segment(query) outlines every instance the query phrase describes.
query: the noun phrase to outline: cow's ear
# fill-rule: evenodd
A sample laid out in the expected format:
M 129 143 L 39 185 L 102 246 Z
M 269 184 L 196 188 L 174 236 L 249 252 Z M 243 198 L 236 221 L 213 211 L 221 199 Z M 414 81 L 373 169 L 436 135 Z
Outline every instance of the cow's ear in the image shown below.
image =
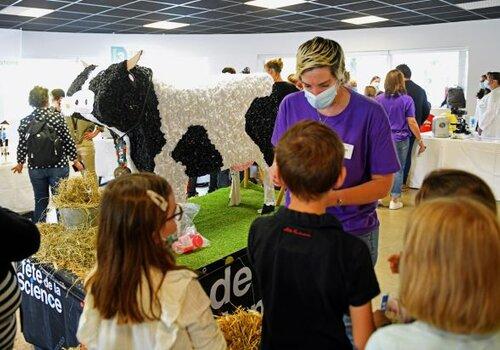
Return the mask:
M 139 60 L 143 52 L 141 49 L 140 51 L 136 53 L 133 57 L 127 60 L 127 70 L 129 71 L 135 67 Z

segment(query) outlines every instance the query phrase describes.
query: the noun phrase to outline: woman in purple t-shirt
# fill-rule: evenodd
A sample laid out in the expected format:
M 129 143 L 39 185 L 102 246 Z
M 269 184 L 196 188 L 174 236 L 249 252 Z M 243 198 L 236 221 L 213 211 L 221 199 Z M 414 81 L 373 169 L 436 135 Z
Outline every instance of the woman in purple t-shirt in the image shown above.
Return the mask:
M 300 45 L 297 54 L 296 74 L 304 86 L 305 90 L 287 95 L 280 105 L 271 142 L 276 145 L 285 131 L 299 121 L 306 119 L 316 120 L 332 128 L 341 138 L 345 147 L 344 165 L 347 171 L 347 176 L 342 189 L 332 190 L 330 195 L 331 205 L 328 209 L 342 224 L 345 231 L 360 238 L 366 242 L 370 250 L 374 265 L 377 259 L 379 222 L 376 213 L 377 200 L 384 197 L 391 187 L 394 174 L 400 167 L 392 140 L 389 122 L 386 114 L 382 107 L 375 101 L 367 98 L 343 86 L 345 77 L 345 67 L 344 54 L 340 45 L 333 40 L 317 37 Z M 271 169 L 271 175 L 275 174 L 274 165 Z M 274 182 L 277 183 L 277 178 L 273 177 Z
M 401 190 L 403 182 L 403 174 L 406 162 L 408 151 L 411 133 L 413 133 L 419 145 L 419 154 L 425 150 L 425 146 L 422 140 L 417 122 L 415 118 L 415 105 L 413 100 L 406 92 L 404 76 L 399 70 L 394 69 L 388 72 L 384 84 L 385 93 L 376 97 L 376 99 L 384 108 L 388 114 L 392 135 L 396 148 L 401 169 L 396 173 L 391 191 L 391 199 L 389 209 L 399 209 L 403 207 L 401 199 Z

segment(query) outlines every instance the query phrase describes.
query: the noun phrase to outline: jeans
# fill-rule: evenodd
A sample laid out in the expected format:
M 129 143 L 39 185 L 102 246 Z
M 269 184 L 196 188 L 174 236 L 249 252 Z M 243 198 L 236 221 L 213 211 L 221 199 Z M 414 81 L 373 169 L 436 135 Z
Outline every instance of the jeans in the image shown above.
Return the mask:
M 376 264 L 378 256 L 378 250 L 379 232 L 379 228 L 376 228 L 376 229 L 370 232 L 363 235 L 357 236 L 359 238 L 368 246 L 373 266 Z
M 379 227 L 376 229 L 363 235 L 357 236 L 360 239 L 368 246 L 373 266 L 375 266 L 378 256 Z M 348 338 L 354 346 L 354 342 L 352 330 L 352 324 L 351 319 L 349 315 L 344 315 L 343 320 L 345 327 L 346 334 Z
M 35 222 L 45 222 L 46 218 L 46 211 L 49 200 L 49 187 L 51 190 L 52 194 L 55 194 L 59 181 L 69 176 L 69 167 L 65 167 L 63 168 L 30 169 L 29 170 L 29 176 L 33 187 L 35 200 L 35 208 L 33 220 Z
M 412 159 L 411 160 L 412 155 L 413 145 L 414 145 L 415 137 L 412 135 L 410 138 L 408 150 L 404 171 L 403 183 L 406 184 L 409 175 L 409 171 L 411 167 Z
M 409 143 L 409 139 L 402 141 L 396 141 L 395 143 L 397 155 L 401 166 L 400 170 L 395 174 L 394 181 L 391 191 L 391 196 L 395 198 L 401 196 L 401 192 L 403 183 L 404 172 L 406 161 L 408 155 Z

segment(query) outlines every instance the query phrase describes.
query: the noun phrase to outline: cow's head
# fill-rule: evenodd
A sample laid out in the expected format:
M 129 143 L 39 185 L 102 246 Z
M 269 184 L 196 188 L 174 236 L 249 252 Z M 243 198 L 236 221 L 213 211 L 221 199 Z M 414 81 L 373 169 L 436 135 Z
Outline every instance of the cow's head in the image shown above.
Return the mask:
M 153 86 L 151 69 L 136 65 L 142 52 L 138 52 L 132 59 L 111 65 L 103 69 L 94 65 L 87 66 L 77 77 L 73 82 L 67 92 L 68 97 L 63 100 L 62 104 L 63 114 L 76 116 L 108 127 L 120 136 L 126 133 L 130 140 L 131 146 L 131 157 L 138 170 L 154 171 L 154 157 L 158 154 L 165 143 L 164 135 L 160 130 L 161 124 L 158 109 L 158 103 Z

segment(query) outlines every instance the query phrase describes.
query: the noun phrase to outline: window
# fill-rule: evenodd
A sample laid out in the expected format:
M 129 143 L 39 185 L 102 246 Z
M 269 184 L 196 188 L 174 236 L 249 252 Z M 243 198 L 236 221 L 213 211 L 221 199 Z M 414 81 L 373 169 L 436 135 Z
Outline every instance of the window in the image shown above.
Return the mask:
M 443 50 L 441 51 L 407 52 L 395 52 L 391 54 L 392 64 L 391 66 L 395 67 L 399 64 L 404 63 L 408 65 L 412 71 L 412 80 L 421 86 L 426 91 L 429 102 L 431 102 L 432 107 L 439 107 L 445 98 L 445 87 L 462 86 L 465 94 L 466 87 L 465 80 L 467 61 L 467 51 L 463 50 Z
M 426 90 L 428 99 L 433 107 L 439 107 L 444 99 L 446 87 L 459 86 L 463 87 L 466 94 L 468 51 L 464 49 L 444 49 L 440 50 L 415 50 L 393 51 L 351 52 L 346 52 L 346 68 L 350 73 L 350 79 L 356 81 L 359 93 L 363 93 L 364 87 L 368 85 L 373 76 L 381 77 L 380 89 L 383 90 L 385 76 L 389 70 L 394 68 L 399 64 L 404 63 L 408 65 L 412 71 L 412 79 Z M 291 73 L 295 73 L 295 56 L 291 54 L 285 55 L 258 55 L 258 62 L 262 72 L 264 63 L 271 58 L 282 57 L 284 64 L 282 74 L 283 80 Z
M 356 81 L 358 92 L 363 93 L 365 86 L 369 85 L 371 80 L 374 76 L 378 76 L 381 78 L 380 89 L 383 90 L 383 83 L 390 66 L 388 53 L 386 50 L 381 52 L 353 53 L 346 53 L 346 68 L 350 73 L 350 79 Z

